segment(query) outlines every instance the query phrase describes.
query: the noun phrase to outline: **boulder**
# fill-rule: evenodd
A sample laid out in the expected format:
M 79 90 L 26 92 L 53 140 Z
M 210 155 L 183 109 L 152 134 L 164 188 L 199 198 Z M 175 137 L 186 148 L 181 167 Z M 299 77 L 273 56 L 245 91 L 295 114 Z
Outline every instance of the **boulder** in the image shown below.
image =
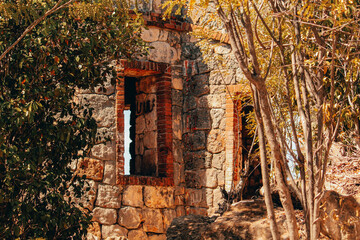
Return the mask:
M 324 195 L 320 200 L 320 232 L 331 239 L 336 240 L 360 240 L 360 205 L 358 201 L 352 196 L 344 196 L 334 191 L 325 191 Z

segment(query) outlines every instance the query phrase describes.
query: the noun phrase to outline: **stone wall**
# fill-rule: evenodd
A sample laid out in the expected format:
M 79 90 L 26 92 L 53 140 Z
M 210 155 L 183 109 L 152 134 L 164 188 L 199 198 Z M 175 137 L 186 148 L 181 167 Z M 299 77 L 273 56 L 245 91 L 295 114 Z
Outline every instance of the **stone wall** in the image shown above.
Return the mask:
M 189 36 L 182 25 L 177 22 L 163 24 L 163 28 L 153 22 L 143 31 L 142 38 L 152 47 L 148 56 L 126 66 L 119 64 L 120 79 L 116 87 L 107 82 L 104 90 L 99 88 L 92 92 L 84 91 L 79 94 L 79 100 L 94 108 L 94 116 L 98 123 L 100 132 L 112 140 L 108 142 L 99 142 L 92 150 L 90 156 L 77 164 L 79 174 L 86 174 L 90 189 L 81 201 L 93 212 L 93 225 L 89 230 L 88 239 L 104 239 L 123 236 L 129 239 L 166 239 L 165 233 L 173 218 L 189 214 L 213 215 L 217 209 L 221 198 L 220 187 L 229 189 L 232 182 L 233 160 L 227 156 L 229 152 L 233 152 L 232 144 L 228 144 L 227 116 L 226 112 L 228 95 L 226 89 L 226 84 L 236 84 L 242 77 L 234 61 L 224 79 L 216 70 L 216 66 L 204 65 L 200 51 L 195 45 L 197 40 Z M 155 97 L 155 90 L 143 89 L 154 83 L 158 86 L 156 91 L 164 91 L 161 96 L 157 93 L 155 102 L 158 107 L 169 109 L 160 113 L 166 117 L 160 116 L 158 110 L 148 113 L 157 115 L 157 129 L 144 125 L 137 130 L 137 139 L 143 139 L 143 145 L 136 145 L 137 153 L 145 155 L 145 150 L 166 151 L 151 160 L 156 164 L 162 162 L 167 168 L 165 172 L 166 178 L 146 176 L 124 176 L 123 164 L 117 155 L 122 154 L 124 136 L 122 119 L 117 118 L 124 107 L 120 100 L 124 94 L 124 77 L 138 77 L 143 85 L 137 85 L 144 90 L 137 96 L 145 101 Z M 233 61 L 229 46 L 221 43 L 216 51 L 229 61 Z M 170 90 L 159 90 L 159 81 L 167 84 L 162 74 L 166 74 L 165 78 L 170 78 Z M 160 117 L 164 123 L 171 126 L 159 133 L 163 127 L 159 127 Z M 170 149 L 165 149 L 162 142 L 171 139 Z M 156 63 L 166 64 L 167 69 L 160 71 L 161 66 Z M 146 134 L 155 141 L 144 140 Z M 154 125 L 154 115 L 148 123 Z M 136 124 L 141 127 L 141 116 Z M 160 101 L 171 101 L 163 104 L 159 105 Z M 165 140 L 157 141 L 162 135 Z M 160 97 L 168 93 L 169 97 Z M 144 116 L 144 123 L 148 117 Z

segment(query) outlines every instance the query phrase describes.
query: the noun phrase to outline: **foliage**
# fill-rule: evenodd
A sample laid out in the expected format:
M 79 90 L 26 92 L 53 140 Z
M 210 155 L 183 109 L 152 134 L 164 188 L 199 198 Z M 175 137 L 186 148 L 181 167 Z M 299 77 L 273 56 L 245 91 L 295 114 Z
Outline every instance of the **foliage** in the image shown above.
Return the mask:
M 142 23 L 138 18 L 128 15 L 125 1 L 99 0 L 95 1 L 51 0 L 1 0 L 0 5 L 0 53 L 5 52 L 23 34 L 23 38 L 0 60 L 0 239 L 26 239 L 40 237 L 48 239 L 80 239 L 85 232 L 91 218 L 88 212 L 80 210 L 73 199 L 82 195 L 84 180 L 74 175 L 71 169 L 72 162 L 85 156 L 96 140 L 97 125 L 92 116 L 92 110 L 78 104 L 74 97 L 77 90 L 92 88 L 104 82 L 105 79 L 111 77 L 113 83 L 116 78 L 116 72 L 110 63 L 115 59 L 129 57 L 135 52 L 141 52 L 144 48 L 139 35 Z M 29 26 L 33 26 L 32 31 L 27 31 Z

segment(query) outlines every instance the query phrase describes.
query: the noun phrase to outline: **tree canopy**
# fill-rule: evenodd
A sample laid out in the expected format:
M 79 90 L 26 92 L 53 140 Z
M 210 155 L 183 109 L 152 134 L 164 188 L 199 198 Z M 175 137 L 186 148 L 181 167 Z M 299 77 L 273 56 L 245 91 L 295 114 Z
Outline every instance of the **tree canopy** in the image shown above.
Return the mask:
M 111 62 L 115 59 L 131 57 L 135 52 L 139 53 L 145 48 L 140 36 L 141 18 L 128 15 L 126 1 L 100 0 L 0 0 L 0 168 L 0 239 L 6 239 L 43 237 L 49 239 L 66 239 L 72 237 L 79 240 L 85 232 L 91 218 L 87 211 L 80 211 L 79 206 L 74 203 L 73 198 L 81 196 L 84 180 L 74 175 L 70 164 L 75 160 L 85 157 L 95 142 L 97 126 L 92 116 L 92 110 L 85 106 L 79 105 L 74 99 L 77 90 L 93 88 L 100 85 L 108 78 L 115 82 L 117 75 Z

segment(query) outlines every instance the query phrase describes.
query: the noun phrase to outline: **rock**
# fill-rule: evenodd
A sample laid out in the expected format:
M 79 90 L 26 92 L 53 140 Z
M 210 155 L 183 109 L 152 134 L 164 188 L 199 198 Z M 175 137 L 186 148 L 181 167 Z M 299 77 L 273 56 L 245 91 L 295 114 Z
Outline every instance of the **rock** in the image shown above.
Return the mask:
M 98 181 L 102 180 L 103 176 L 104 167 L 103 166 L 103 162 L 100 160 L 95 159 L 91 158 L 85 158 L 79 161 L 77 169 L 78 169 L 78 175 L 81 176 L 86 175 L 86 178 Z
M 153 42 L 159 40 L 160 30 L 161 29 L 155 28 L 149 28 L 147 29 L 143 28 L 141 34 L 141 38 L 146 42 Z
M 128 206 L 138 207 L 142 207 L 144 205 L 143 200 L 143 186 L 131 185 L 130 186 L 126 186 L 128 187 L 124 190 L 122 201 L 123 205 Z
M 115 160 L 115 141 L 110 141 L 112 142 L 101 143 L 94 146 L 91 150 L 91 156 L 103 160 Z
M 98 196 L 96 201 L 96 205 L 101 207 L 108 208 L 120 208 L 121 204 L 121 189 L 117 186 L 108 185 L 104 184 L 100 184 L 98 187 Z
M 119 214 L 118 223 L 128 229 L 134 229 L 138 228 L 143 220 L 141 209 L 139 209 L 131 207 L 124 207 L 119 210 Z
M 131 230 L 133 231 L 129 231 L 128 236 L 128 240 L 148 240 L 147 234 L 142 230 Z
M 103 182 L 103 183 L 108 184 L 115 185 L 116 181 L 116 162 L 114 161 L 105 161 L 104 173 Z
M 143 215 L 144 220 L 143 227 L 145 232 L 159 233 L 163 233 L 165 232 L 163 220 L 163 217 L 159 209 L 143 209 L 142 213 Z
M 102 239 L 113 238 L 111 239 L 123 237 L 127 237 L 128 230 L 127 229 L 122 227 L 118 225 L 103 225 L 102 228 Z
M 145 186 L 144 189 L 144 202 L 147 207 L 154 208 L 171 208 L 175 207 L 174 194 L 174 190 L 173 188 L 161 187 Z
M 116 223 L 117 218 L 117 214 L 115 209 L 111 209 L 96 207 L 93 211 L 93 220 L 99 222 L 100 224 L 111 225 Z
M 222 131 L 218 129 L 215 129 L 211 130 L 208 136 L 208 139 L 207 148 L 210 153 L 219 153 L 225 149 L 225 144 L 224 135 Z
M 360 205 L 353 196 L 345 196 L 341 195 L 334 191 L 326 191 L 320 201 L 320 232 L 331 239 L 336 240 L 360 240 Z

